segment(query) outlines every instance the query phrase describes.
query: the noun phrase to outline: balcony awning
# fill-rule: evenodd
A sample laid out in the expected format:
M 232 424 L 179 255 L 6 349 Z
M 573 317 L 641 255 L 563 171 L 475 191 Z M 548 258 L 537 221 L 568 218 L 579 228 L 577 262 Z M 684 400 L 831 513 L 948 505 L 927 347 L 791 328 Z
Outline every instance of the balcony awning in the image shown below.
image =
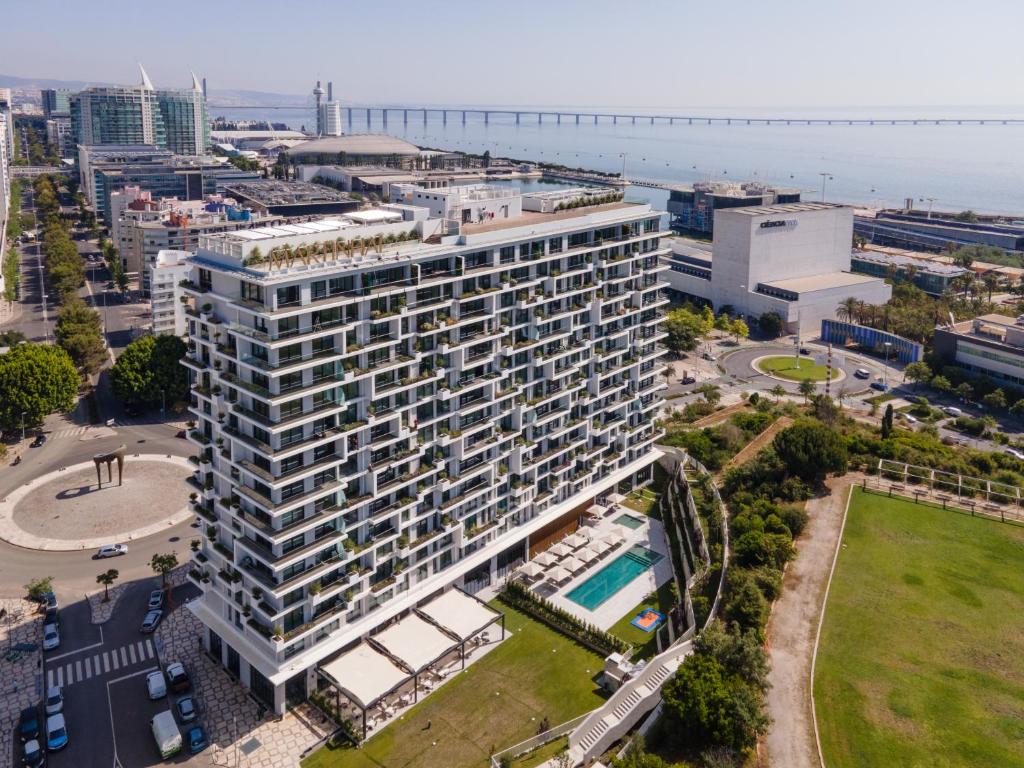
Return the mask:
M 460 643 L 413 612 L 371 639 L 378 644 L 392 656 L 417 673 L 421 671 L 459 647 Z
M 386 655 L 376 650 L 366 643 L 362 643 L 355 648 L 320 666 L 318 670 L 332 681 L 338 688 L 363 709 L 368 708 L 411 678 L 409 674 L 391 661 Z
M 468 640 L 484 629 L 502 618 L 502 614 L 489 608 L 481 602 L 458 589 L 451 589 L 418 609 L 419 613 L 432 623 L 450 632 L 462 641 Z

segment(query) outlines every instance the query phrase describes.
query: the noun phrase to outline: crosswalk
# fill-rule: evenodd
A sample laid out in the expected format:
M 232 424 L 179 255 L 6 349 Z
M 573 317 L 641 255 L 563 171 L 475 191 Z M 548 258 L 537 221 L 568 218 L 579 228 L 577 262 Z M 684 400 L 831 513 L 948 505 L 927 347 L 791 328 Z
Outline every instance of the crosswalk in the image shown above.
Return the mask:
M 47 434 L 50 439 L 78 439 L 95 429 L 107 428 L 106 424 L 101 425 L 72 425 L 53 430 Z M 150 425 L 158 422 L 141 417 L 123 417 L 114 420 L 110 427 L 115 428 L 121 428 L 142 425 Z
M 50 433 L 50 439 L 56 439 L 78 437 L 83 436 L 89 429 L 88 425 L 61 429 Z
M 69 686 L 96 676 L 154 659 L 157 655 L 151 638 L 147 640 L 130 643 L 117 649 L 95 653 L 91 655 L 85 654 L 75 660 L 50 666 L 47 672 L 47 686 Z

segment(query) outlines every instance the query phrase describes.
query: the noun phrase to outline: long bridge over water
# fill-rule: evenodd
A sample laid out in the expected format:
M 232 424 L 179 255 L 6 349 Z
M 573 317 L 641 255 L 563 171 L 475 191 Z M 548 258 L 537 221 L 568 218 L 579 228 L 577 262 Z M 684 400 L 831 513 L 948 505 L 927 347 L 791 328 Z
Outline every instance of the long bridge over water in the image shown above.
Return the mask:
M 625 114 L 606 112 L 588 112 L 470 108 L 462 109 L 414 106 L 353 106 L 344 108 L 349 126 L 364 115 L 366 124 L 370 125 L 375 114 L 383 126 L 388 126 L 390 115 L 405 124 L 420 117 L 425 125 L 431 113 L 447 124 L 450 118 L 465 124 L 469 115 L 481 115 L 486 125 L 494 118 L 513 118 L 516 125 L 528 120 L 539 123 L 602 123 L 690 125 L 825 125 L 829 126 L 892 125 L 1024 125 L 1024 118 L 1000 118 L 996 117 L 966 118 L 923 117 L 915 118 L 736 117 L 698 115 L 686 116 L 655 114 Z M 210 104 L 209 109 L 242 110 L 275 110 L 284 109 L 301 110 L 303 107 L 282 105 L 260 106 L 236 106 Z

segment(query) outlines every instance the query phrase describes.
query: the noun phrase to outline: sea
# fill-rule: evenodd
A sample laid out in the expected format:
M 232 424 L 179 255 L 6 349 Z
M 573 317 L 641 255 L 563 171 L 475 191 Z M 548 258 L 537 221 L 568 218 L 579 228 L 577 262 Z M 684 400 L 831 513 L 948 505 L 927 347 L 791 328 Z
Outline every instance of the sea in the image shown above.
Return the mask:
M 390 112 L 386 131 L 378 110 L 367 123 L 365 108 L 353 106 L 353 120 L 347 133 L 390 133 L 420 146 L 549 162 L 610 172 L 625 172 L 626 178 L 672 183 L 688 183 L 700 180 L 762 181 L 803 190 L 805 201 L 822 199 L 871 207 L 902 206 L 909 197 L 917 207 L 945 211 L 971 210 L 1024 218 L 1024 125 L 746 125 L 745 118 L 820 119 L 1023 119 L 1024 107 L 895 107 L 741 109 L 636 107 L 627 112 L 683 117 L 694 116 L 734 118 L 733 124 L 674 123 L 600 119 L 600 123 L 564 117 L 559 125 L 552 115 L 539 124 L 535 115 L 524 115 L 517 126 L 513 115 L 493 115 L 486 125 L 480 112 L 469 113 L 463 125 L 460 110 L 482 107 L 430 106 L 431 110 L 449 109 L 447 125 L 438 111 L 431 111 L 425 125 L 421 113 L 411 113 L 405 125 L 400 112 Z M 278 122 L 298 130 L 315 124 L 313 109 L 210 109 L 211 115 Z M 515 105 L 497 109 L 627 114 L 622 108 Z M 664 206 L 666 191 L 633 186 L 626 197 Z

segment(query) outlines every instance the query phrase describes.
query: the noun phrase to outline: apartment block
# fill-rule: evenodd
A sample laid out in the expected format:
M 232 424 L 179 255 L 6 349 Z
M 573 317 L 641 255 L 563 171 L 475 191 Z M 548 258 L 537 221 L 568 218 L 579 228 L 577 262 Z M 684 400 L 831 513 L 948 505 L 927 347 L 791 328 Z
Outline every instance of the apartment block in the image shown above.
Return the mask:
M 433 217 L 407 222 L 372 216 L 329 219 L 201 237 L 188 284 L 177 288 L 186 299 L 193 441 L 197 451 L 192 493 L 206 531 L 191 572 L 204 594 L 188 606 L 205 625 L 204 646 L 269 707 L 279 713 L 316 689 L 317 670 L 375 630 L 413 610 L 452 585 L 471 590 L 498 578 L 560 532 L 572 529 L 598 497 L 650 479 L 657 452 L 654 418 L 661 402 L 659 326 L 665 306 L 661 239 L 666 217 L 645 204 L 613 203 L 569 211 L 524 213 L 514 200 L 506 214 L 467 224 Z

